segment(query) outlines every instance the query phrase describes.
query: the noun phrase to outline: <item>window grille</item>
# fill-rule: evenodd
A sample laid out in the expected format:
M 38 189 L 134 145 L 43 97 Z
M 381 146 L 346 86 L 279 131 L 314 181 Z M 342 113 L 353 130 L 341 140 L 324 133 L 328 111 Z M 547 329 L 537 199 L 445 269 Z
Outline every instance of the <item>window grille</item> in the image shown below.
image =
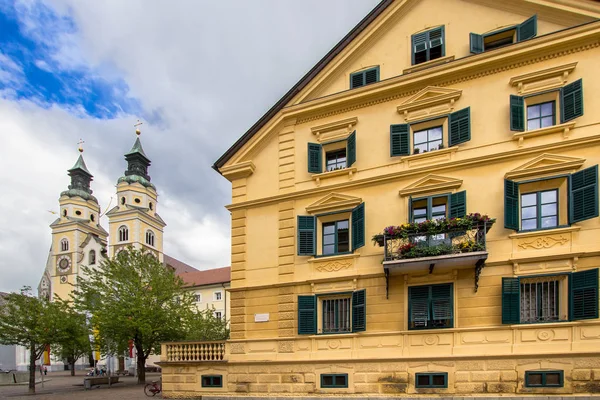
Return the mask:
M 351 298 L 342 298 L 340 299 L 324 299 L 322 303 L 323 313 L 323 333 L 332 333 L 351 332 L 351 321 L 350 317 L 351 307 Z
M 556 321 L 560 320 L 559 303 L 559 293 L 560 283 L 558 278 L 554 277 L 542 278 L 522 280 L 520 284 L 521 296 L 521 322 L 527 323 L 538 322 Z

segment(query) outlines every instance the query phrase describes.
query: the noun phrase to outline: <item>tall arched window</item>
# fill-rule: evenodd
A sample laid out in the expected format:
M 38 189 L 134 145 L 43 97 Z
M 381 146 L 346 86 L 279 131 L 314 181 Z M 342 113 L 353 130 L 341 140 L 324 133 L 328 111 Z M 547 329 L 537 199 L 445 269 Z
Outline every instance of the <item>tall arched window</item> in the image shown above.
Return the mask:
M 146 233 L 146 244 L 151 245 L 149 246 L 154 246 L 154 241 L 155 237 L 154 233 L 150 230 L 149 229 Z
M 128 228 L 125 226 L 121 226 L 119 229 L 119 242 L 128 241 Z
M 65 238 L 66 239 L 62 239 L 60 243 L 61 245 L 61 251 L 68 251 L 69 249 L 69 243 L 67 239 Z
M 96 264 L 96 254 L 95 250 L 90 250 L 89 255 L 89 265 L 92 265 Z

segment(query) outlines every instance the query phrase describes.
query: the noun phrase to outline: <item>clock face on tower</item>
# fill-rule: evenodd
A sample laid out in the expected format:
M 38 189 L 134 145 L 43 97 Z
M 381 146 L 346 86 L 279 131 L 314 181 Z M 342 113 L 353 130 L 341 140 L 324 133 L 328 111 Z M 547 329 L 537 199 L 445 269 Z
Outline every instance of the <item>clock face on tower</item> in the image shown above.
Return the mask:
M 71 265 L 71 261 L 69 257 L 67 256 L 62 256 L 58 259 L 57 264 L 58 269 L 60 272 L 64 272 L 68 271 Z

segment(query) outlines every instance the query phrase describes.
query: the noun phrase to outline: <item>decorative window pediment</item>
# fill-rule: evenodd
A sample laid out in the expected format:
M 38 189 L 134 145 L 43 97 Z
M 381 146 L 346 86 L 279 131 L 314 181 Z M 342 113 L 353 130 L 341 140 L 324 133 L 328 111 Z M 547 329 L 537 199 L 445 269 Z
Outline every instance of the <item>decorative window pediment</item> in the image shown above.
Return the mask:
M 461 90 L 431 86 L 428 86 L 407 100 L 397 108 L 398 113 L 402 114 L 406 122 L 414 121 L 449 114 L 454 108 L 454 103 L 462 94 Z
M 315 135 L 319 143 L 327 142 L 335 140 L 344 140 L 350 135 L 358 121 L 358 117 L 353 117 L 316 126 L 311 128 L 311 132 Z
M 585 159 L 581 158 L 552 154 L 543 154 L 512 170 L 505 174 L 506 179 L 516 180 L 524 178 L 539 177 L 550 175 L 573 173 L 579 169 L 584 164 Z
M 464 180 L 431 174 L 407 186 L 399 191 L 400 196 L 412 196 L 432 192 L 443 190 L 450 190 L 459 188 L 462 184 Z
M 331 212 L 336 211 L 347 210 L 355 207 L 362 203 L 362 199 L 357 197 L 351 196 L 335 193 L 330 193 L 330 194 L 315 202 L 306 207 L 306 211 L 311 214 L 314 214 L 324 212 Z
M 523 95 L 540 92 L 548 90 L 560 88 L 566 84 L 568 76 L 574 70 L 577 65 L 577 62 L 572 63 L 546 69 L 512 77 L 508 83 L 512 86 L 516 86 L 519 95 Z

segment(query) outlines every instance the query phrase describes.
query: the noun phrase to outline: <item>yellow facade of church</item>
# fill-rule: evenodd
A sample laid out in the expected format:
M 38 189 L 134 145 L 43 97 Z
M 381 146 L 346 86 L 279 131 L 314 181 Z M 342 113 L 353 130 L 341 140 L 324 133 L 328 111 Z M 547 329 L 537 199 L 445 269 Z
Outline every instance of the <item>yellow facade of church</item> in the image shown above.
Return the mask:
M 352 394 L 388 396 L 423 394 L 458 395 L 487 394 L 588 394 L 600 391 L 600 320 L 598 316 L 598 270 L 600 263 L 597 166 L 600 162 L 600 128 L 597 67 L 600 57 L 600 5 L 589 1 L 391 0 L 382 2 L 213 166 L 232 183 L 231 286 L 231 339 L 222 344 L 163 343 L 162 359 L 164 396 L 177 397 L 249 394 L 258 396 Z

